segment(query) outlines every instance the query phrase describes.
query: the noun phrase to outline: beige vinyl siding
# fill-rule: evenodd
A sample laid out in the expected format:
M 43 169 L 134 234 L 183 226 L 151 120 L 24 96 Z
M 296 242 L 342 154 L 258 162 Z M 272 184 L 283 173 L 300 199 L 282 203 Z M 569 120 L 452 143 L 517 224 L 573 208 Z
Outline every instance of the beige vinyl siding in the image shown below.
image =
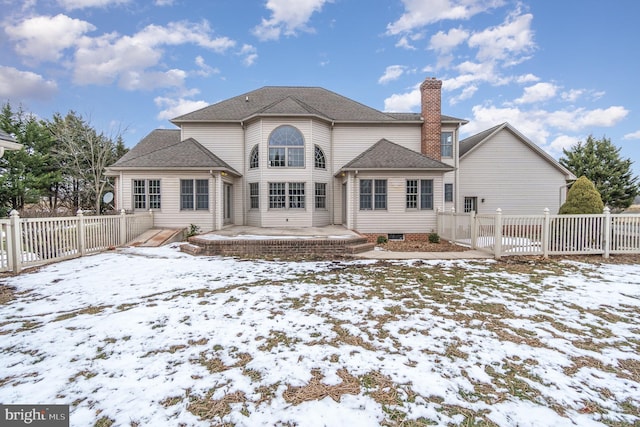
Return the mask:
M 155 172 L 149 172 L 123 173 L 121 185 L 122 199 L 122 207 L 126 210 L 132 210 L 132 188 L 134 179 L 161 179 L 161 210 L 154 210 L 154 226 L 159 227 L 180 228 L 195 224 L 203 231 L 209 231 L 214 229 L 215 189 L 214 180 L 207 172 L 178 172 L 159 171 Z M 187 210 L 189 211 L 180 211 L 180 179 L 209 179 L 209 209 L 205 211 Z
M 344 125 L 340 124 L 335 126 L 333 130 L 333 170 L 338 171 L 344 165 L 349 162 L 383 138 L 395 143 L 406 147 L 420 153 L 420 126 L 416 124 L 410 125 Z
M 509 131 L 503 130 L 461 159 L 460 168 L 460 187 L 457 196 L 459 210 L 463 209 L 464 197 L 478 197 L 478 213 L 494 213 L 498 207 L 505 214 L 542 214 L 545 207 L 553 213 L 558 213 L 560 188 L 565 185 L 565 178 L 563 174 Z
M 186 123 L 182 125 L 182 139 L 193 138 L 216 155 L 222 160 L 238 171 L 242 171 L 244 167 L 244 161 L 245 151 L 243 150 L 244 132 L 240 124 L 194 123 Z
M 312 225 L 316 227 L 326 226 L 332 223 L 332 212 L 331 208 L 333 189 L 333 176 L 331 157 L 332 157 L 331 142 L 331 129 L 329 124 L 324 122 L 312 121 L 313 143 L 314 146 L 311 150 L 311 165 L 315 165 L 315 145 L 322 149 L 325 156 L 326 164 L 326 169 L 317 169 L 313 166 L 312 179 L 312 186 L 310 196 L 311 207 L 313 211 Z M 326 209 L 315 209 L 315 183 L 322 183 L 326 184 Z
M 382 234 L 393 233 L 429 233 L 436 230 L 436 216 L 437 200 L 442 200 L 443 183 L 441 173 L 428 173 L 410 174 L 399 172 L 382 172 L 380 173 L 360 173 L 354 183 L 355 187 L 353 205 L 355 217 L 354 229 L 363 233 L 378 233 Z M 387 210 L 360 210 L 359 200 L 360 196 L 360 179 L 387 179 Z M 425 180 L 433 180 L 434 210 L 406 209 L 406 183 L 408 179 Z

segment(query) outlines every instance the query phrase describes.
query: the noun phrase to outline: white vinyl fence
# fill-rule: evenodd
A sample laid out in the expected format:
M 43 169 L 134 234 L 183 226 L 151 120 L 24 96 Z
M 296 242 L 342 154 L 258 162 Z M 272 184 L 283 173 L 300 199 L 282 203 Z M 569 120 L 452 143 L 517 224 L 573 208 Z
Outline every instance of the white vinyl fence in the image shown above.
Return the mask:
M 546 257 L 550 255 L 599 254 L 606 258 L 611 254 L 620 254 L 627 253 L 640 254 L 640 215 L 611 214 L 609 209 L 605 207 L 603 214 L 593 215 L 550 215 L 547 208 L 542 215 L 503 215 L 499 208 L 495 214 L 455 213 L 455 211 L 438 213 L 438 233 L 442 238 L 478 249 L 490 251 L 498 260 L 501 256 L 518 255 L 541 255 Z
M 20 218 L 17 211 L 12 211 L 9 219 L 0 220 L 1 237 L 0 250 L 0 272 L 9 271 L 16 273 L 27 267 L 78 257 L 122 245 L 134 239 L 153 226 L 154 220 L 152 211 L 139 214 L 126 214 L 123 210 L 119 215 L 97 216 L 84 216 L 81 210 L 75 217 L 43 218 Z

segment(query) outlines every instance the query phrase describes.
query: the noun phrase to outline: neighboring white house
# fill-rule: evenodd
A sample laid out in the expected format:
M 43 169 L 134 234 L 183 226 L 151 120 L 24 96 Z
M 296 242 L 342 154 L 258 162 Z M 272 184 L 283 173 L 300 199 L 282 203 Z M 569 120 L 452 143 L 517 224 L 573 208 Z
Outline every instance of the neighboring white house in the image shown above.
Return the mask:
M 0 158 L 3 157 L 5 150 L 20 150 L 23 146 L 16 141 L 13 137 L 0 129 Z
M 338 224 L 365 234 L 401 234 L 408 238 L 426 235 L 436 229 L 436 209 L 463 209 L 465 197 L 493 198 L 465 185 L 462 162 L 473 159 L 472 150 L 463 153 L 458 143 L 459 129 L 467 120 L 441 115 L 441 81 L 427 78 L 421 86 L 422 104 L 421 113 L 387 113 L 379 111 L 325 89 L 316 87 L 264 87 L 173 119 L 176 130 L 154 130 L 109 169 L 109 175 L 116 177 L 116 208 L 133 211 L 153 209 L 157 226 L 184 227 L 194 223 L 204 231 L 220 229 L 231 224 L 264 227 L 305 227 Z M 512 193 L 528 194 L 527 209 L 536 213 L 548 206 L 550 195 L 559 195 L 557 179 L 520 181 L 508 176 L 502 185 L 519 185 Z M 522 152 L 522 162 L 517 173 L 538 177 L 563 168 L 520 134 L 520 139 L 531 146 Z M 505 156 L 493 154 L 475 184 L 487 178 L 486 171 L 502 168 Z M 476 149 L 479 153 L 494 144 L 483 139 Z M 518 133 L 509 126 L 505 125 L 505 133 Z M 491 134 L 488 139 L 492 140 L 500 136 Z M 518 205 L 511 200 L 508 207 Z
M 541 214 L 544 208 L 548 208 L 552 214 L 556 214 L 564 201 L 567 189 L 567 182 L 577 179 L 573 174 L 535 144 L 506 122 L 460 141 L 459 186 L 457 204 L 465 211 L 474 211 L 478 213 L 494 213 L 499 207 L 504 214 Z

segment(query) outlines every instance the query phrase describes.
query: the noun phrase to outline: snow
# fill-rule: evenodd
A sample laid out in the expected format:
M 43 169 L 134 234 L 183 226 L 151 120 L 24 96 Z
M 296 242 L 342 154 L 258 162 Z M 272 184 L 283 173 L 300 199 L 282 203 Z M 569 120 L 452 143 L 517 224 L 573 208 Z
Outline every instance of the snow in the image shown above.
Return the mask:
M 390 418 L 389 411 L 396 411 L 408 420 L 423 418 L 439 425 L 464 423 L 465 412 L 502 426 L 602 426 L 605 422 L 640 423 L 637 413 L 640 385 L 621 365 L 640 362 L 639 350 L 640 265 L 595 265 L 566 262 L 559 273 L 543 265 L 533 273 L 517 273 L 498 268 L 494 261 L 368 261 L 282 262 L 213 257 L 194 257 L 179 252 L 176 247 L 157 248 L 129 248 L 50 265 L 35 272 L 3 279 L 3 284 L 16 288 L 16 299 L 0 306 L 0 403 L 54 403 L 71 405 L 71 426 L 93 425 L 100 417 L 108 417 L 118 425 L 210 425 L 211 420 L 199 418 L 189 410 L 189 403 L 244 393 L 245 402 L 229 402 L 229 411 L 212 421 L 247 426 L 287 423 L 309 426 L 375 426 Z M 342 368 L 360 381 L 360 392 L 291 404 L 283 397 L 288 388 L 307 386 L 317 370 L 325 386 L 340 386 Z M 391 381 L 401 404 L 381 403 L 364 379 L 374 373 Z M 428 290 L 415 278 L 419 273 L 433 279 Z M 372 276 L 388 285 L 372 285 Z M 623 409 L 629 404 L 636 407 L 636 413 Z

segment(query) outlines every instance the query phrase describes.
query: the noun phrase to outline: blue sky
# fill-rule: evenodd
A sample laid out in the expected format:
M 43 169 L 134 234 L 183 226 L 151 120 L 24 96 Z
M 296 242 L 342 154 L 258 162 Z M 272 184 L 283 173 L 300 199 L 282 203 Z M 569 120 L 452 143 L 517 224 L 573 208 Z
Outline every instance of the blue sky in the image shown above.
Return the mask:
M 640 174 L 640 59 L 636 45 L 640 38 L 640 2 L 635 0 L 599 1 L 425 0 L 259 0 L 190 1 L 186 0 L 0 0 L 3 12 L 0 25 L 0 100 L 45 118 L 73 110 L 89 119 L 94 127 L 111 135 L 121 131 L 127 145 L 132 146 L 154 128 L 171 128 L 170 118 L 266 85 L 320 86 L 384 111 L 419 111 L 418 86 L 424 78 L 433 76 L 443 80 L 443 113 L 469 120 L 462 130 L 464 137 L 507 121 L 558 159 L 563 149 L 590 135 L 610 137 L 625 158 L 632 158 L 636 175 Z

